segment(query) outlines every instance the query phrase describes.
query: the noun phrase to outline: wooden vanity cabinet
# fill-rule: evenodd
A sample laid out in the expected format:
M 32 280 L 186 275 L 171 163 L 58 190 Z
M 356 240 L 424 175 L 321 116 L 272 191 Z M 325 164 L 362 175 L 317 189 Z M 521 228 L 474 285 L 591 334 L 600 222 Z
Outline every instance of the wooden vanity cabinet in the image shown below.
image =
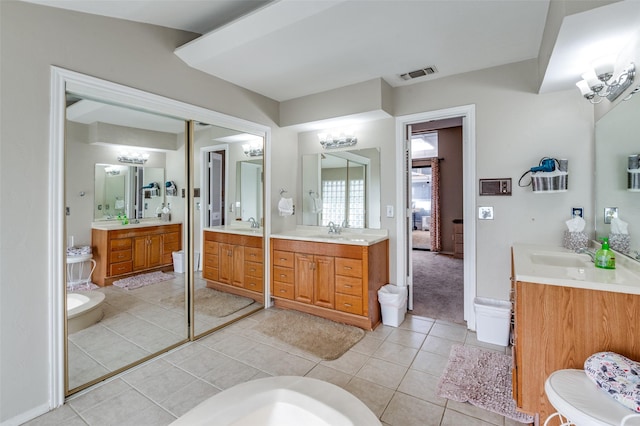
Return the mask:
M 377 290 L 388 282 L 388 240 L 369 246 L 339 244 L 272 238 L 270 247 L 272 263 L 271 268 L 271 292 L 275 305 L 284 308 L 293 309 L 371 330 L 381 321 L 380 310 L 377 298 Z
M 155 226 L 116 229 L 112 230 L 92 229 L 92 240 L 93 258 L 96 262 L 96 267 L 92 276 L 92 281 L 101 286 L 111 285 L 113 281 L 137 274 L 144 271 L 151 272 L 155 270 L 171 270 L 173 263 L 172 252 L 181 250 L 182 224 L 168 224 Z
M 585 360 L 592 354 L 603 351 L 613 351 L 635 360 L 640 360 L 640 295 L 603 291 L 527 282 L 514 281 L 515 319 L 513 355 L 514 360 L 513 381 L 514 398 L 519 409 L 530 414 L 539 414 L 540 423 L 556 411 L 545 396 L 544 382 L 552 372 L 562 369 L 583 369 Z
M 262 243 L 263 239 L 261 236 L 256 236 L 218 232 L 205 230 L 203 234 L 204 243 L 203 266 L 203 277 L 207 282 L 207 287 L 250 298 L 262 303 L 264 299 L 264 267 Z

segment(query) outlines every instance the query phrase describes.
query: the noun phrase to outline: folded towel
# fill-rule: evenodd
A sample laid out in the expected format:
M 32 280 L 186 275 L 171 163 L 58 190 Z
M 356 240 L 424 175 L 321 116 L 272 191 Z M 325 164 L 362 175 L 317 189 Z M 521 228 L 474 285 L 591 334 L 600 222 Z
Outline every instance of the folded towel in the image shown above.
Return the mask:
M 289 198 L 281 198 L 278 204 L 279 215 L 282 216 L 289 216 L 294 214 L 294 210 L 293 199 Z

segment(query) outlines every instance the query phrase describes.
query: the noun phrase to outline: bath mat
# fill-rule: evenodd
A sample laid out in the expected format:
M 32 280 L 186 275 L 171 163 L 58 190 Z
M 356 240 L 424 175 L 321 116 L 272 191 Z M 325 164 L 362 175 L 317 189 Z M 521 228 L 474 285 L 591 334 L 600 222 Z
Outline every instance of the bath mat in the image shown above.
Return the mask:
M 296 311 L 284 310 L 268 317 L 254 328 L 255 330 L 305 351 L 324 360 L 333 360 L 338 358 L 364 337 L 365 333 L 362 329 Z
M 513 420 L 524 423 L 533 423 L 533 417 L 517 411 L 515 403 L 512 397 L 512 379 L 511 374 L 512 360 L 511 356 L 478 348 L 459 345 L 453 345 L 447 365 L 438 384 L 438 395 L 445 398 L 460 402 L 468 402 L 480 408 L 497 413 Z
M 176 278 L 170 274 L 166 274 L 159 271 L 150 273 L 142 274 L 119 280 L 113 282 L 113 285 L 121 288 L 129 290 L 138 288 L 168 280 Z
M 253 299 L 248 298 L 227 293 L 208 288 L 197 288 L 194 296 L 195 304 L 195 311 L 196 315 L 203 314 L 213 317 L 225 317 L 246 307 L 254 303 Z M 184 294 L 179 295 L 170 297 L 160 300 L 161 304 L 169 305 L 175 308 L 184 308 Z

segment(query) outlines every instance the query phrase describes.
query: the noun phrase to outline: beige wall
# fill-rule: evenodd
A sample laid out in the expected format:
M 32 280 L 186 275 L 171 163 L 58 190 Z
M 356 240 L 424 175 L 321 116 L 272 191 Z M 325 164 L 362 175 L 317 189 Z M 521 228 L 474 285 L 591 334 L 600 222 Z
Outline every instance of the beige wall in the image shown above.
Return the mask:
M 267 125 L 273 127 L 271 157 L 264 159 L 271 164 L 272 186 L 267 206 L 273 212 L 272 233 L 296 226 L 296 217 L 277 217 L 279 187 L 298 195 L 298 132 L 275 127 L 279 119 L 278 103 L 187 67 L 173 53 L 174 48 L 194 38 L 193 34 L 158 27 L 58 10 L 14 1 L 0 1 L 1 70 L 0 175 L 0 372 L 0 421 L 32 417 L 48 409 L 50 368 L 48 349 L 49 331 L 47 274 L 48 266 L 49 90 L 51 64 Z M 593 108 L 573 91 L 537 95 L 537 63 L 533 60 L 393 89 L 393 101 L 388 100 L 390 88 L 384 87 L 386 109 L 392 109 L 397 116 L 472 104 L 476 104 L 477 179 L 485 177 L 513 177 L 515 186 L 518 177 L 545 155 L 569 158 L 570 190 L 561 194 L 533 195 L 530 189 L 514 186 L 513 197 L 475 197 L 474 211 L 478 205 L 492 205 L 495 210 L 495 221 L 477 221 L 477 295 L 507 299 L 509 286 L 509 246 L 515 241 L 541 242 L 560 245 L 564 223 L 572 206 L 583 206 L 591 224 L 593 148 Z M 395 119 L 387 118 L 367 123 L 358 133 L 359 140 L 381 148 L 381 206 L 396 205 Z M 396 218 L 382 217 L 381 227 L 390 230 L 390 279 L 397 276 Z M 183 161 L 167 157 L 167 169 Z

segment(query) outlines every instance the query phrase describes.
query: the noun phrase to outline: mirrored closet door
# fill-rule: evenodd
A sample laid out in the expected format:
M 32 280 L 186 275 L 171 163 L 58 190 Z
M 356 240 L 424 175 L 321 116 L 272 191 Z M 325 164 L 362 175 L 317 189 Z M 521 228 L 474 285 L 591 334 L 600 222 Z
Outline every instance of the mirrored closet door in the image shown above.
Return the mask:
M 67 393 L 73 392 L 186 341 L 189 336 L 185 297 L 187 286 L 183 270 L 186 226 L 185 201 L 181 193 L 185 180 L 185 120 L 133 109 L 125 106 L 95 100 L 67 92 L 65 153 L 66 239 L 66 291 L 67 319 L 66 323 Z
M 194 276 L 194 335 L 200 336 L 262 308 L 264 301 L 264 166 L 263 162 L 264 140 L 263 136 L 205 123 L 194 123 L 193 135 L 194 145 L 192 160 L 194 176 L 194 247 L 200 262 Z

